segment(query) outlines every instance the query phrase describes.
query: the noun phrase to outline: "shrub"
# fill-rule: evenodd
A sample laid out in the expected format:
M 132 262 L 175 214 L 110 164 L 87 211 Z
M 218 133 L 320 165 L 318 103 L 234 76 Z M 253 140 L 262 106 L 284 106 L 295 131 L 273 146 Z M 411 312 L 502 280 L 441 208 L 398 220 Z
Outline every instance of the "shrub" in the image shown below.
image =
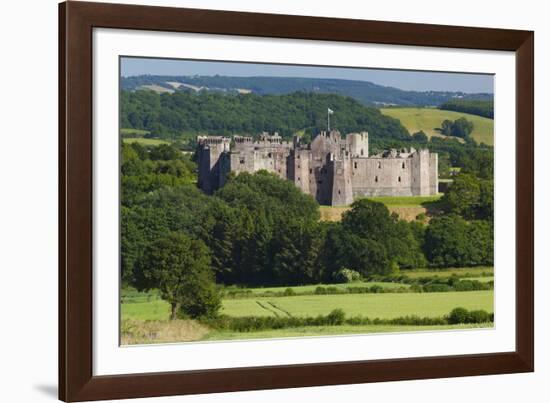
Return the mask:
M 468 319 L 469 323 L 483 323 L 490 322 L 492 321 L 491 316 L 489 313 L 483 310 L 474 310 L 469 312 Z
M 452 290 L 450 286 L 446 284 L 434 283 L 432 284 L 427 284 L 423 286 L 423 291 L 426 292 L 447 292 Z
M 384 291 L 383 287 L 382 287 L 378 285 L 374 285 L 369 288 L 369 292 L 374 293 L 380 293 Z
M 460 307 L 456 308 L 454 308 L 451 312 L 448 318 L 449 324 L 457 324 L 468 323 L 469 315 L 469 313 L 467 309 Z
M 345 314 L 343 310 L 341 309 L 334 309 L 326 317 L 328 326 L 329 325 L 340 325 L 344 323 L 345 319 Z
M 317 286 L 315 289 L 314 293 L 318 295 L 322 295 L 327 294 L 326 288 L 321 286 Z
M 342 283 L 348 283 L 360 281 L 362 278 L 361 274 L 357 271 L 351 269 L 343 268 L 333 274 L 333 279 L 334 277 L 335 282 Z
M 283 296 L 295 296 L 296 294 L 294 290 L 295 289 L 290 288 L 286 288 L 283 294 L 285 295 Z

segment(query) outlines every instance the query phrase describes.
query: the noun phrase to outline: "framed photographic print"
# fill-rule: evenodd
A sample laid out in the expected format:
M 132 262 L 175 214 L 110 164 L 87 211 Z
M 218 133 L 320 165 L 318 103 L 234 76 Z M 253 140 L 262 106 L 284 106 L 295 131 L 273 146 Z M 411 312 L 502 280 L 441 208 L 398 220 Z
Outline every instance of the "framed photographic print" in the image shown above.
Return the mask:
M 78 2 L 60 3 L 59 159 L 60 169 L 59 382 L 60 400 L 76 401 L 310 386 L 534 371 L 533 304 L 533 32 L 508 30 Z

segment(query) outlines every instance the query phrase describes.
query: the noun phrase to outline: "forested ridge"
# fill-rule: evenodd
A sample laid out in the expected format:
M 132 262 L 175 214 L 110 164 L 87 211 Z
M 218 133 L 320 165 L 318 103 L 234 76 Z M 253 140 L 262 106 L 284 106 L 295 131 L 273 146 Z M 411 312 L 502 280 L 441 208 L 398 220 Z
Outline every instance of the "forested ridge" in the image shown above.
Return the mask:
M 351 98 L 333 94 L 319 94 L 299 92 L 285 95 L 225 94 L 206 92 L 195 93 L 182 91 L 171 94 L 161 94 L 151 91 L 121 91 L 121 127 L 146 130 L 150 132 L 149 136 L 164 139 L 179 139 L 190 140 L 200 133 L 223 135 L 235 134 L 256 136 L 263 131 L 278 132 L 286 139 L 290 139 L 295 133 L 300 132 L 311 138 L 315 134 L 327 128 L 327 108 L 333 109 L 334 113 L 331 117 L 331 126 L 343 132 L 369 131 L 374 139 L 380 138 L 405 139 L 410 135 L 398 120 L 384 115 L 377 109 L 365 106 Z
M 365 81 L 342 79 L 291 77 L 269 77 L 261 76 L 253 77 L 211 76 L 171 76 L 142 75 L 138 76 L 123 77 L 121 81 L 121 89 L 134 91 L 149 85 L 154 85 L 169 91 L 194 91 L 189 87 L 179 85 L 177 89 L 169 83 L 182 83 L 192 86 L 196 90 L 217 92 L 236 93 L 243 90 L 249 91 L 258 95 L 282 95 L 297 92 L 325 93 L 332 93 L 351 97 L 365 105 L 436 106 L 455 98 L 488 100 L 492 98 L 493 94 L 483 93 L 471 94 L 467 93 L 450 91 L 418 91 L 404 90 L 392 87 L 380 85 Z

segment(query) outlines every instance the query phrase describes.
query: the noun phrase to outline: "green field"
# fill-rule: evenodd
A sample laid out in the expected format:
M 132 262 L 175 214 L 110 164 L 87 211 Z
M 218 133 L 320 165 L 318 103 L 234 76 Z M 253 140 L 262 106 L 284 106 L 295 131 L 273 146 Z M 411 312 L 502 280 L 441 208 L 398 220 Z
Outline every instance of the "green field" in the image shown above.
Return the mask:
M 155 139 L 136 137 L 132 137 L 130 138 L 123 138 L 123 142 L 128 144 L 136 142 L 142 145 L 157 146 L 163 144 L 171 144 L 167 141 L 159 139 Z
M 491 119 L 461 112 L 449 111 L 432 108 L 384 108 L 380 109 L 383 114 L 399 119 L 411 134 L 423 130 L 429 137 L 434 136 L 443 136 L 435 129 L 440 128 L 443 120 L 448 119 L 453 121 L 463 116 L 474 123 L 474 130 L 471 135 L 479 143 L 483 142 L 488 145 L 494 145 L 494 121 Z
M 413 315 L 429 317 L 434 317 L 446 315 L 454 308 L 459 306 L 469 309 L 483 309 L 489 312 L 493 312 L 493 291 L 473 291 L 469 292 L 415 293 L 348 294 L 338 295 L 313 295 L 282 297 L 266 297 L 235 299 L 227 299 L 223 301 L 221 313 L 231 316 L 310 316 L 325 315 L 337 308 L 343 309 L 347 316 L 365 316 L 373 318 L 389 319 L 402 316 Z M 158 299 L 150 301 L 121 304 L 122 319 L 141 320 L 166 320 L 169 315 L 169 304 L 162 300 Z
M 370 318 L 389 319 L 402 316 L 413 315 L 424 317 L 436 317 L 446 315 L 454 308 L 459 306 L 468 309 L 483 309 L 489 312 L 493 312 L 493 291 L 473 291 L 469 292 L 415 293 L 350 294 L 346 295 L 319 295 L 267 298 L 232 300 L 224 300 L 221 313 L 231 316 L 293 316 L 300 317 L 309 316 L 326 315 L 335 309 L 343 309 L 347 316 L 366 316 Z
M 224 288 L 225 296 L 219 313 L 234 318 L 250 317 L 297 318 L 325 316 L 337 309 L 343 310 L 347 318 L 359 317 L 384 320 L 410 316 L 426 318 L 442 318 L 457 306 L 472 310 L 482 309 L 488 312 L 494 312 L 494 294 L 493 290 L 456 292 L 408 292 L 409 284 L 370 281 L 344 284 L 326 284 L 284 287 L 265 287 L 243 288 L 233 286 Z M 131 288 L 122 290 L 121 296 L 122 344 L 139 344 L 207 340 L 220 340 L 353 334 L 464 329 L 479 327 L 491 327 L 491 323 L 481 324 L 424 326 L 377 324 L 344 324 L 336 326 L 308 326 L 297 328 L 270 329 L 247 332 L 219 329 L 194 320 L 169 320 L 170 307 L 168 303 L 161 299 L 157 291 L 141 292 Z M 483 282 L 493 280 L 493 267 L 475 267 L 432 270 L 402 270 L 401 274 L 410 278 L 435 277 L 447 278 L 453 275 Z M 367 287 L 378 286 L 384 288 L 386 292 L 372 293 L 314 294 L 318 286 L 336 288 L 343 291 L 350 287 Z M 290 288 L 296 295 L 291 296 L 281 295 Z

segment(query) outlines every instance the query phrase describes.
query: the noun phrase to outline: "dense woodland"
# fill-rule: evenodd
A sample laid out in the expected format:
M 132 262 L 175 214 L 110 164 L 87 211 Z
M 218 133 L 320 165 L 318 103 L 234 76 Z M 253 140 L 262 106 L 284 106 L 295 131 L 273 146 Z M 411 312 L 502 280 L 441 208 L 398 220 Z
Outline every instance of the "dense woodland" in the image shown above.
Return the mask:
M 471 100 L 457 99 L 455 100 L 448 101 L 439 106 L 439 109 L 452 111 L 463 112 L 493 119 L 494 117 L 494 104 L 492 100 Z
M 251 94 L 232 95 L 208 92 L 195 93 L 182 91 L 171 94 L 159 94 L 152 91 L 139 91 L 133 92 L 121 91 L 121 127 L 148 130 L 151 137 L 192 140 L 198 133 L 205 133 L 223 135 L 236 134 L 256 136 L 263 131 L 278 132 L 286 139 L 291 139 L 294 134 L 304 131 L 309 140 L 315 134 L 327 128 L 327 108 L 334 110 L 331 121 L 332 126 L 344 132 L 370 131 L 374 139 L 381 138 L 405 139 L 410 135 L 397 119 L 382 115 L 379 110 L 365 106 L 351 98 L 333 94 L 294 93 L 286 95 L 266 95 L 262 96 Z

